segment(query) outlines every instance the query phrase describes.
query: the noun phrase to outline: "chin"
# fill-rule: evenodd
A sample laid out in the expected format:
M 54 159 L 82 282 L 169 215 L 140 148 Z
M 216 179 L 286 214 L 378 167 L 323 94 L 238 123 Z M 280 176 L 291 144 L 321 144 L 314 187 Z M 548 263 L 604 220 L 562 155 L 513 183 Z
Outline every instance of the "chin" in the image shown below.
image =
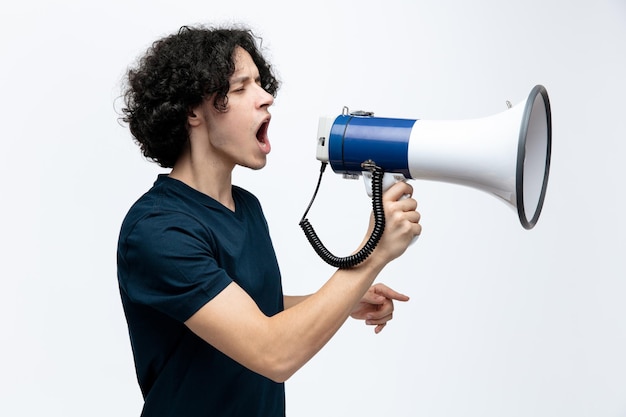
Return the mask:
M 248 164 L 242 165 L 245 167 L 254 170 L 260 170 L 264 168 L 266 166 L 267 162 L 265 159 L 262 161 L 258 161 L 254 163 L 250 164 Z

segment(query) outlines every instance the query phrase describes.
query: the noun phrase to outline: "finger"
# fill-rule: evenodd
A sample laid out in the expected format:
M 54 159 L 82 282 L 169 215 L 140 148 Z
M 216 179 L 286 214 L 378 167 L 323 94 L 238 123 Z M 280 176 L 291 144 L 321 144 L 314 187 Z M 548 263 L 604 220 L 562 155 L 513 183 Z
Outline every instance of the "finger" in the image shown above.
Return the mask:
M 413 191 L 413 187 L 408 183 L 404 181 L 399 181 L 390 187 L 383 195 L 383 199 L 389 201 L 396 201 L 400 200 L 403 196 L 407 195 L 412 196 Z
M 383 284 L 378 284 L 373 287 L 375 293 L 383 296 L 387 299 L 402 301 L 409 301 L 409 296 L 396 291 L 387 286 Z
M 414 231 L 413 229 L 414 236 L 418 236 L 421 235 L 422 231 L 422 226 L 418 223 L 414 223 L 413 226 Z
M 418 205 L 417 200 L 411 197 L 409 197 L 400 200 L 394 203 L 402 210 L 402 211 L 407 212 L 415 211 L 417 209 Z
M 406 226 L 410 227 L 412 232 L 418 235 L 422 232 L 422 227 L 420 223 L 421 217 L 420 213 L 415 211 L 403 212 L 401 220 L 407 222 Z
M 383 322 L 376 324 L 376 326 L 374 330 L 376 334 L 380 333 L 387 324 L 387 321 L 386 321 L 384 322 Z
M 375 315 L 370 317 L 370 315 L 368 315 L 366 320 L 365 323 L 367 325 L 377 325 L 384 324 L 391 320 L 392 320 L 393 316 L 392 311 L 388 313 L 377 317 Z
M 407 211 L 409 212 L 405 212 L 406 219 L 414 223 L 419 223 L 421 219 L 421 215 L 419 212 L 415 211 Z

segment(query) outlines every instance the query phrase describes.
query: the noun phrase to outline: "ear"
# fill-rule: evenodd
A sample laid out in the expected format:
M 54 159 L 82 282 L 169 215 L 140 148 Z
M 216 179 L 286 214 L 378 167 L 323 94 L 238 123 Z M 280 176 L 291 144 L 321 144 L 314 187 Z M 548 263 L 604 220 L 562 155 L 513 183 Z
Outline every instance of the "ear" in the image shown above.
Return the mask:
M 202 106 L 200 105 L 189 110 L 188 115 L 187 121 L 189 126 L 191 127 L 195 127 L 199 126 L 202 122 Z

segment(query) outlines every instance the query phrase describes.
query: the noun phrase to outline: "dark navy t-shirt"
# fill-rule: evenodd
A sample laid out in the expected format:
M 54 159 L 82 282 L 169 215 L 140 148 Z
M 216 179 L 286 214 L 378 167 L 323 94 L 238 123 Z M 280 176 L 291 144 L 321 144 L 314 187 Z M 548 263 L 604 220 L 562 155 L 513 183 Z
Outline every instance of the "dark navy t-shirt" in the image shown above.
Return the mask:
M 117 251 L 119 287 L 129 330 L 139 384 L 145 400 L 142 417 L 245 416 L 281 417 L 285 415 L 284 386 L 251 371 L 232 360 L 191 332 L 183 323 L 233 281 L 246 291 L 266 315 L 271 316 L 283 310 L 283 298 L 280 273 L 267 224 L 258 200 L 250 193 L 234 185 L 232 192 L 236 207 L 234 212 L 208 196 L 167 175 L 160 175 L 152 188 L 133 205 L 122 224 Z

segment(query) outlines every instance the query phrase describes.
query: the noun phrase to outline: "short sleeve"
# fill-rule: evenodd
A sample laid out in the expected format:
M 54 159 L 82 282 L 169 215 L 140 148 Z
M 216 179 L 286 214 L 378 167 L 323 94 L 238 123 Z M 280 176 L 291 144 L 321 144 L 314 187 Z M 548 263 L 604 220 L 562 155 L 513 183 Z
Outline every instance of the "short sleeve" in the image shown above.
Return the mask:
M 122 272 L 120 282 L 121 289 L 131 301 L 154 308 L 180 322 L 184 322 L 232 282 L 226 271 L 219 267 L 214 252 L 215 245 L 210 231 L 194 218 L 183 213 L 167 212 L 150 215 L 138 220 L 129 231 L 121 243 L 118 264 Z

